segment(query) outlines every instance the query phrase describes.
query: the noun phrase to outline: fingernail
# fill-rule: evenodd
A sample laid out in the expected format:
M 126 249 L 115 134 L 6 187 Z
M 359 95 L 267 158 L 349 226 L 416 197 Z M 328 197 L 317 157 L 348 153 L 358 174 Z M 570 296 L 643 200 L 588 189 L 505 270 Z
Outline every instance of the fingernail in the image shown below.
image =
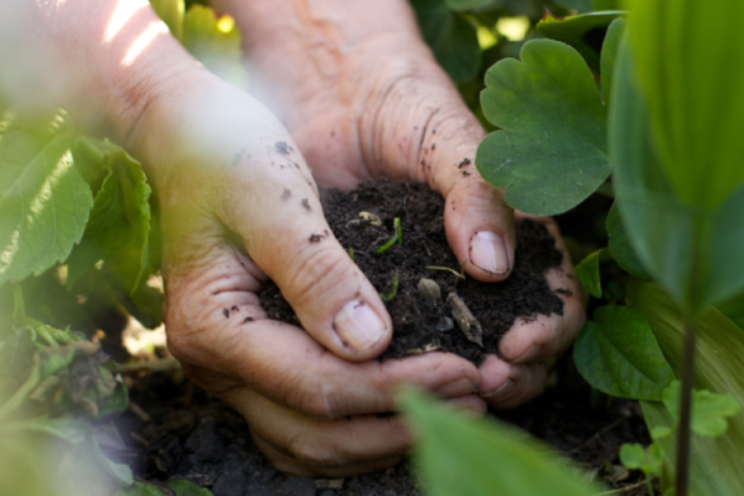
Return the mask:
M 490 399 L 501 399 L 507 397 L 514 390 L 515 386 L 515 382 L 511 379 L 507 379 L 505 383 L 498 388 L 488 393 L 485 393 L 480 396 Z
M 507 251 L 504 240 L 498 235 L 492 232 L 484 231 L 478 233 L 471 239 L 470 254 L 471 262 L 475 265 L 488 272 L 494 274 L 506 274 L 509 270 L 509 263 Z
M 336 331 L 342 340 L 346 343 L 353 349 L 357 351 L 363 351 L 373 346 L 384 334 L 385 327 L 382 321 L 375 311 L 365 302 L 359 300 L 353 300 L 345 305 L 335 318 L 334 325 Z
M 542 346 L 538 345 L 531 345 L 529 349 L 523 354 L 516 359 L 512 360 L 512 363 L 523 363 L 531 361 L 539 355 L 542 350 Z
M 435 390 L 435 394 L 442 397 L 449 397 L 460 396 L 473 393 L 473 392 L 477 391 L 477 386 L 470 380 L 466 378 L 461 378 L 444 385 Z

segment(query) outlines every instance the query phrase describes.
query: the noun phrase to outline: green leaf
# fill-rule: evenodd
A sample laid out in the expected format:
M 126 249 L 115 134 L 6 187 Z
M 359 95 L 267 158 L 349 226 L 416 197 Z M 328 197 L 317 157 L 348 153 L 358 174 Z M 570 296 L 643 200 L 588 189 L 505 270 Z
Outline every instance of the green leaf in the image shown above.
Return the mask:
M 201 488 L 190 482 L 180 480 L 170 482 L 167 487 L 171 491 L 168 491 L 168 495 L 156 486 L 137 482 L 130 488 L 119 492 L 119 496 L 212 496 L 211 492 L 205 488 Z
M 744 293 L 740 293 L 731 299 L 717 305 L 716 308 L 736 324 L 739 328 L 744 328 Z
M 176 481 L 169 482 L 169 488 L 175 491 L 177 496 L 212 496 L 212 494 L 209 490 L 200 487 L 190 482 L 183 480 Z
M 626 444 L 622 445 L 619 454 L 620 460 L 626 468 L 633 470 L 641 468 L 646 459 L 645 451 L 642 445 L 636 443 L 634 444 Z
M 121 268 L 120 273 L 124 280 L 128 290 L 134 292 L 148 264 L 147 251 L 150 228 L 150 210 L 149 199 L 151 191 L 140 164 L 129 156 L 124 150 L 106 141 L 104 148 L 104 155 L 106 164 L 110 171 L 95 199 L 89 222 L 82 241 L 73 251 L 68 261 L 69 266 L 67 281 L 68 288 L 72 288 L 100 259 Z
M 605 105 L 609 103 L 611 99 L 614 70 L 618 49 L 625 30 L 625 26 L 626 22 L 624 18 L 617 18 L 610 24 L 603 42 L 600 61 L 601 88 Z
M 66 114 L 61 112 L 35 121 L 17 120 L 7 113 L 4 123 L 0 124 L 0 286 L 8 281 L 19 281 L 32 274 L 38 274 L 67 257 L 74 245 L 82 236 L 93 201 L 90 189 L 74 165 L 71 152 L 75 137 L 74 131 Z
M 184 17 L 182 42 L 185 48 L 208 69 L 225 80 L 239 87 L 245 86 L 247 77 L 241 63 L 241 35 L 231 18 L 225 17 L 218 18 L 212 9 L 202 5 L 196 4 L 191 6 Z
M 590 496 L 599 492 L 598 488 L 571 472 L 570 465 L 560 460 L 557 455 L 547 456 L 545 447 L 533 440 L 498 422 L 464 416 L 428 397 L 415 393 L 409 393 L 401 398 L 406 418 L 414 433 L 417 440 L 414 451 L 414 462 L 430 496 L 449 496 L 457 494 L 472 496 L 488 496 L 496 494 L 500 496 Z
M 504 59 L 490 68 L 486 75 L 486 87 L 481 97 L 484 112 L 489 121 L 502 129 L 486 137 L 477 149 L 476 164 L 483 178 L 494 186 L 506 188 L 505 197 L 510 206 L 532 214 L 547 215 L 562 213 L 579 204 L 597 189 L 611 173 L 611 166 L 607 153 L 605 114 L 598 89 L 588 68 L 578 53 L 565 44 L 548 40 L 534 40 L 526 43 L 521 52 L 522 63 L 514 59 Z
M 607 11 L 590 13 L 562 18 L 557 18 L 547 13 L 542 20 L 538 23 L 536 28 L 539 34 L 545 37 L 566 43 L 576 49 L 586 61 L 590 68 L 596 72 L 600 72 L 601 65 L 600 60 L 600 53 L 607 29 L 615 19 L 627 15 L 622 11 Z
M 91 453 L 95 458 L 98 463 L 108 476 L 122 486 L 128 487 L 134 484 L 134 477 L 131 469 L 127 465 L 115 462 L 108 458 L 102 451 L 97 441 L 94 439 L 89 443 L 91 446 Z
M 173 36 L 177 39 L 181 40 L 183 33 L 184 5 L 184 0 L 150 0 L 150 5 L 159 17 L 165 22 Z
M 485 8 L 491 6 L 496 2 L 493 0 L 445 0 L 446 6 L 451 10 L 460 12 L 467 11 L 477 10 Z
M 741 372 L 741 361 L 744 356 L 744 330 L 736 325 L 717 310 L 709 309 L 696 321 L 697 349 L 695 388 L 706 389 L 719 394 L 732 394 L 739 404 L 744 404 L 744 377 Z M 693 436 L 690 478 L 691 494 L 704 495 L 727 495 L 744 494 L 744 474 L 741 470 L 741 461 L 744 457 L 744 413 L 740 412 L 728 419 L 729 426 L 726 435 L 713 438 L 709 437 Z M 683 320 L 679 308 L 669 296 L 656 284 L 632 280 L 627 284 L 627 297 L 629 305 L 646 317 L 673 369 L 679 371 L 682 353 Z M 651 431 L 659 425 L 669 427 L 675 424 L 663 404 L 656 402 L 641 402 L 645 419 Z M 671 467 L 675 461 L 676 443 L 672 436 L 666 449 L 667 462 Z
M 592 0 L 556 0 L 555 2 L 556 4 L 569 9 L 574 9 L 580 13 L 585 12 L 591 12 L 593 9 L 593 5 Z
M 590 294 L 596 298 L 602 298 L 602 291 L 599 267 L 600 257 L 604 249 L 600 249 L 589 255 L 575 267 L 574 272 L 579 279 L 582 285 Z
M 741 406 L 731 394 L 716 394 L 706 390 L 693 390 L 691 429 L 696 433 L 703 436 L 714 437 L 724 434 L 728 426 L 727 418 L 737 414 L 741 410 Z M 679 381 L 675 381 L 664 391 L 663 400 L 664 404 L 674 420 L 679 421 L 679 410 L 681 385 Z
M 114 390 L 110 395 L 106 397 L 99 413 L 99 418 L 100 418 L 113 413 L 122 413 L 127 410 L 129 403 L 129 399 L 128 390 L 121 377 L 116 377 L 116 385 Z
M 744 224 L 740 221 L 744 210 L 744 186 L 738 190 L 716 209 L 696 208 L 684 203 L 676 194 L 653 148 L 646 106 L 634 85 L 635 73 L 633 58 L 627 44 L 623 44 L 618 55 L 609 125 L 610 148 L 615 168 L 614 183 L 618 199 L 618 207 L 631 244 L 643 265 L 687 311 L 694 313 L 704 308 L 706 304 L 713 304 L 731 297 L 744 287 L 744 267 L 740 255 L 744 240 Z
M 744 14 L 744 1 L 710 0 L 703 4 L 695 0 L 646 0 L 635 2 L 630 36 L 637 65 L 637 77 L 646 101 L 656 150 L 674 192 L 686 205 L 709 208 L 718 206 L 744 183 L 744 142 L 741 138 L 741 130 L 744 126 L 744 48 L 739 35 Z
M 622 220 L 618 211 L 617 201 L 611 208 L 606 220 L 606 227 L 609 239 L 608 244 L 611 254 L 620 267 L 635 277 L 645 280 L 651 279 L 648 273 L 638 258 L 629 241 L 624 228 L 622 224 Z
M 605 306 L 597 309 L 594 314 L 594 320 L 587 323 L 578 338 L 574 350 L 574 358 L 577 368 L 584 378 L 595 388 L 607 394 L 627 398 L 649 400 L 660 400 L 663 390 L 674 378 L 674 373 L 664 356 L 646 319 L 639 313 L 627 307 Z
M 476 75 L 481 63 L 481 52 L 475 26 L 462 16 L 452 11 L 444 0 L 411 0 L 411 4 L 415 10 L 419 25 L 425 40 L 433 51 L 437 61 L 444 69 L 453 81 L 457 83 L 473 79 Z

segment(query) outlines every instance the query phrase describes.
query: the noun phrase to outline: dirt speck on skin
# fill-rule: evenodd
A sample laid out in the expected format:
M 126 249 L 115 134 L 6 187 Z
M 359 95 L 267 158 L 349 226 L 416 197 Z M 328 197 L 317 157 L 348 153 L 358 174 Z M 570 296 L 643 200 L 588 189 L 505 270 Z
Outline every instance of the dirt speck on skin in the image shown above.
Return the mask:
M 301 200 L 301 204 L 308 212 L 312 211 L 312 207 L 310 206 L 309 201 L 306 197 Z
M 284 188 L 282 193 L 281 195 L 281 199 L 284 200 L 288 199 L 291 195 L 291 191 L 289 189 L 285 188 Z
M 310 235 L 310 236 L 308 239 L 310 243 L 316 243 L 320 242 L 323 238 L 323 235 L 314 233 Z
M 321 203 L 333 233 L 345 249 L 353 249 L 355 262 L 381 295 L 388 293 L 397 272 L 398 286 L 394 297 L 385 304 L 393 320 L 394 338 L 380 358 L 386 359 L 435 350 L 451 351 L 480 365 L 486 353 L 497 353 L 500 339 L 518 317 L 557 314 L 562 314 L 563 302 L 549 287 L 544 276 L 546 270 L 561 263 L 562 255 L 555 247 L 554 240 L 543 225 L 532 221 L 523 221 L 517 225 L 517 246 L 514 269 L 506 280 L 498 283 L 483 283 L 461 274 L 460 264 L 452 252 L 447 241 L 443 219 L 444 201 L 440 195 L 417 183 L 390 183 L 386 179 L 362 184 L 356 191 L 346 194 L 334 189 L 321 191 Z M 483 332 L 483 347 L 473 342 L 457 327 L 452 328 L 452 310 L 444 300 L 449 293 L 456 293 L 481 325 Z M 300 325 L 299 321 L 275 284 L 269 280 L 259 292 L 259 300 L 270 318 Z M 433 281 L 441 288 L 442 297 L 437 301 L 422 297 L 417 286 L 422 277 Z M 395 235 L 394 218 L 399 218 L 402 230 L 402 243 L 395 243 L 381 254 L 376 251 Z
M 471 160 L 467 157 L 463 159 L 458 166 L 458 168 L 461 168 L 470 164 L 471 162 Z
M 294 151 L 294 148 L 289 145 L 284 141 L 279 141 L 274 144 L 276 151 L 282 154 L 287 155 Z

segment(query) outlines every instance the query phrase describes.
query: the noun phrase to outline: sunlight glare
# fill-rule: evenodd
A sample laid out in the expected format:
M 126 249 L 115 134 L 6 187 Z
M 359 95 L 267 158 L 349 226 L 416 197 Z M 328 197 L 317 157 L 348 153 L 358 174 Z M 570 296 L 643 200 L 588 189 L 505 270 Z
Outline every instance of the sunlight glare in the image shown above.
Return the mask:
M 524 39 L 530 26 L 529 19 L 525 16 L 519 16 L 515 17 L 505 17 L 501 18 L 497 21 L 496 28 L 498 32 L 511 41 L 520 41 Z
M 35 219 L 39 217 L 45 208 L 50 202 L 53 196 L 52 191 L 54 187 L 70 169 L 73 162 L 71 153 L 68 149 L 60 159 L 52 172 L 48 176 L 39 192 L 35 196 L 30 206 L 31 215 L 27 215 L 27 227 L 31 227 L 34 223 Z
M 133 42 L 122 61 L 122 65 L 126 67 L 130 66 L 151 42 L 160 34 L 168 34 L 169 32 L 167 25 L 161 21 L 150 24 L 140 36 Z
M 105 43 L 110 43 L 122 28 L 134 15 L 138 11 L 149 6 L 149 0 L 120 0 L 117 5 L 107 27 L 104 36 Z

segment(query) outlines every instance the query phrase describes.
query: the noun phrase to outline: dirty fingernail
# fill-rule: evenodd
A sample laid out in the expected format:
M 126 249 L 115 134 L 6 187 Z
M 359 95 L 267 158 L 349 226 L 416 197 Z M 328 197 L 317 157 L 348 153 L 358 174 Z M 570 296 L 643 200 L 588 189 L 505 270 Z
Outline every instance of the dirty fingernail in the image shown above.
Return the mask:
M 466 378 L 461 378 L 439 387 L 435 391 L 436 394 L 442 397 L 449 397 L 460 396 L 472 393 L 477 390 L 477 386 L 470 380 Z
M 542 346 L 538 345 L 531 345 L 529 349 L 523 354 L 517 358 L 512 361 L 512 363 L 522 363 L 529 362 L 536 358 L 542 350 Z
M 490 392 L 480 395 L 485 398 L 494 400 L 502 399 L 508 396 L 513 391 L 515 387 L 515 383 L 512 379 L 508 379 L 505 383 L 498 388 Z
M 505 243 L 502 237 L 492 232 L 483 231 L 478 233 L 471 239 L 470 256 L 473 264 L 488 272 L 495 274 L 506 274 L 509 270 L 509 263 L 507 251 Z
M 383 336 L 385 329 L 384 323 L 377 314 L 366 302 L 359 300 L 353 300 L 345 305 L 340 312 L 336 315 L 334 323 L 336 331 L 342 340 L 347 343 L 353 349 L 357 351 L 362 351 L 371 347 Z

